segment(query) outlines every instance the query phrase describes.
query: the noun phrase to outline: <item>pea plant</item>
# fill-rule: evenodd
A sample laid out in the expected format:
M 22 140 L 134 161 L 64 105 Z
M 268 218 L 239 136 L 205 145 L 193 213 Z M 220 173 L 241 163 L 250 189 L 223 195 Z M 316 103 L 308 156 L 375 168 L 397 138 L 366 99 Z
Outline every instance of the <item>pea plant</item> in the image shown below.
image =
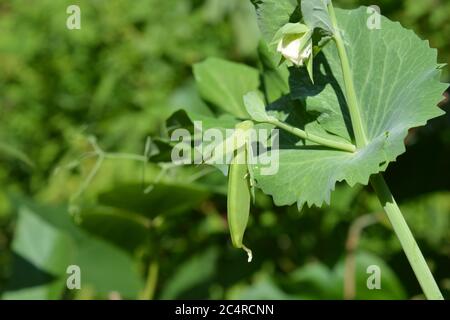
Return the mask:
M 425 294 L 428 299 L 442 299 L 442 295 L 412 234 L 382 174 L 397 157 L 406 151 L 404 141 L 410 128 L 426 125 L 427 121 L 444 113 L 437 106 L 447 85 L 440 82 L 441 67 L 437 62 L 437 52 L 413 32 L 380 15 L 378 28 L 370 28 L 368 22 L 370 9 L 363 7 L 353 10 L 335 9 L 330 0 L 253 0 L 263 38 L 258 48 L 259 62 L 257 68 L 212 58 L 193 66 L 198 90 L 202 98 L 214 106 L 216 117 L 197 108 L 186 108 L 175 113 L 169 120 L 170 124 L 186 125 L 186 118 L 191 124 L 200 120 L 204 127 L 224 129 L 239 128 L 244 142 L 234 148 L 228 166 L 228 217 L 233 246 L 245 249 L 251 258 L 251 252 L 242 242 L 251 209 L 251 203 L 255 188 L 272 197 L 275 204 L 281 206 L 297 204 L 299 211 L 304 205 L 320 207 L 330 202 L 330 196 L 338 182 L 344 182 L 352 187 L 358 184 L 371 185 L 392 225 L 413 270 Z M 279 130 L 279 144 L 277 152 L 278 165 L 276 174 L 264 174 L 259 161 L 250 161 L 254 151 L 248 133 L 253 127 Z M 264 156 L 257 153 L 256 158 Z

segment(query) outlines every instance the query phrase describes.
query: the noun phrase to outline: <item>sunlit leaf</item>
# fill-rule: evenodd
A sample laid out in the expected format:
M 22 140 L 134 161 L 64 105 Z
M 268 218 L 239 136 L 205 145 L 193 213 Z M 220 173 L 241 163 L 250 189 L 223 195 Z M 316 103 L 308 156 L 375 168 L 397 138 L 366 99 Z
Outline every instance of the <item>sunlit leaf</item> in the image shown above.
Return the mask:
M 256 166 L 257 182 L 264 192 L 272 195 L 277 205 L 285 205 L 297 202 L 300 208 L 304 203 L 321 206 L 323 202 L 329 202 L 331 192 L 335 186 L 336 182 L 345 180 L 351 187 L 357 183 L 367 184 L 370 176 L 384 170 L 389 162 L 393 161 L 405 151 L 404 140 L 410 128 L 424 125 L 428 120 L 444 114 L 437 106 L 447 85 L 439 82 L 440 72 L 437 66 L 437 52 L 429 47 L 428 43 L 418 38 L 414 33 L 403 28 L 399 23 L 394 23 L 383 17 L 381 30 L 369 30 L 366 26 L 367 15 L 365 8 L 349 11 L 337 10 L 338 20 L 350 58 L 358 101 L 361 108 L 362 120 L 368 141 L 368 145 L 354 153 L 350 153 L 312 147 L 299 147 L 292 145 L 280 151 L 280 168 L 278 174 L 271 176 L 262 176 Z M 343 80 L 340 61 L 335 45 L 330 44 L 323 50 L 323 57 L 316 60 L 316 84 L 312 85 L 304 70 L 291 70 L 291 98 L 305 101 L 308 111 L 321 114 L 316 122 L 323 129 L 339 137 L 347 140 L 353 137 L 344 95 Z

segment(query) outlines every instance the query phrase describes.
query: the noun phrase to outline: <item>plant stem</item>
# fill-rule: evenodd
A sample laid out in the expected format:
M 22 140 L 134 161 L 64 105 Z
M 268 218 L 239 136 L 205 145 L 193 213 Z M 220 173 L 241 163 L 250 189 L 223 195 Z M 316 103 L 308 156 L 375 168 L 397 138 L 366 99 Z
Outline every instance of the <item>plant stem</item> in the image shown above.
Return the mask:
M 158 277 L 159 269 L 159 264 L 155 261 L 150 263 L 148 270 L 147 278 L 144 290 L 143 291 L 140 296 L 141 301 L 142 300 L 152 300 L 154 297 Z
M 334 9 L 330 0 L 328 7 L 333 26 L 335 30 L 334 38 L 337 48 L 341 63 L 345 86 L 346 98 L 349 110 L 357 147 L 362 148 L 367 145 L 367 140 L 363 125 L 358 101 L 356 93 L 350 65 L 344 42 L 340 33 Z
M 399 240 L 413 270 L 424 292 L 427 299 L 438 300 L 442 300 L 443 297 L 414 238 L 390 190 L 381 173 L 371 177 L 371 183 L 388 217 Z M 334 37 L 340 59 L 345 86 L 345 93 L 356 141 L 357 148 L 362 148 L 366 146 L 368 141 L 366 137 L 354 84 L 352 72 L 343 40 L 340 33 L 334 9 L 330 1 L 328 8 L 335 32 Z
M 396 234 L 411 265 L 425 295 L 430 300 L 443 300 L 443 297 L 424 258 L 393 196 L 381 173 L 371 177 L 371 183 L 391 223 Z
M 303 139 L 328 147 L 335 149 L 352 153 L 356 151 L 356 147 L 352 144 L 341 142 L 331 140 L 305 132 L 305 131 L 282 122 L 277 120 L 273 120 L 267 123 L 272 124 L 286 131 Z

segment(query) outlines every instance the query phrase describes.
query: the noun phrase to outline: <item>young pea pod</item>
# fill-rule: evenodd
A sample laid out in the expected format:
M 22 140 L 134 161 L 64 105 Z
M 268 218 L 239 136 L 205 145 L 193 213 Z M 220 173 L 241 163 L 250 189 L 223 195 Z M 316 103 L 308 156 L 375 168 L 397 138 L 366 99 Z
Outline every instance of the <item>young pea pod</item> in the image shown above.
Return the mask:
M 252 176 L 249 170 L 249 160 L 251 150 L 248 138 L 248 131 L 253 125 L 251 121 L 246 121 L 236 126 L 238 134 L 235 136 L 243 142 L 238 144 L 233 154 L 229 170 L 227 209 L 228 222 L 233 245 L 246 251 L 248 255 L 248 262 L 252 261 L 252 252 L 243 243 L 243 238 L 248 222 L 250 210 L 250 205 L 252 197 L 252 189 L 253 187 L 251 182 Z

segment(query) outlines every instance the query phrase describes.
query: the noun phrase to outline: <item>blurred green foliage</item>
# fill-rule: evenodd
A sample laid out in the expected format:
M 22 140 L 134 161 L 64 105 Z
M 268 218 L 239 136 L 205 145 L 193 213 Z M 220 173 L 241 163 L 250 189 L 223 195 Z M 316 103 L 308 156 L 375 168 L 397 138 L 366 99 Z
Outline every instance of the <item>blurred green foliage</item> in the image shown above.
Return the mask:
M 180 107 L 202 113 L 215 112 L 208 103 L 200 99 L 193 81 L 192 65 L 209 57 L 221 57 L 259 67 L 257 49 L 259 39 L 254 10 L 248 0 L 206 0 L 78 1 L 82 11 L 82 30 L 66 29 L 66 9 L 73 1 L 42 0 L 31 5 L 25 0 L 0 0 L 0 183 L 0 292 L 2 298 L 79 299 L 137 298 L 322 299 L 400 299 L 416 297 L 421 291 L 399 245 L 370 190 L 340 186 L 333 196 L 331 208 L 305 209 L 300 215 L 295 207 L 276 208 L 268 197 L 258 193 L 246 237 L 255 254 L 254 262 L 248 265 L 243 253 L 231 247 L 226 222 L 226 179 L 221 173 L 200 167 L 181 168 L 159 163 L 147 163 L 142 156 L 147 136 L 164 132 L 165 120 Z M 409 140 L 409 151 L 388 171 L 387 178 L 401 201 L 408 221 L 411 225 L 446 297 L 450 297 L 450 179 L 448 165 L 450 150 L 449 116 L 431 122 L 429 127 L 413 132 Z M 446 1 L 371 1 L 339 0 L 336 5 L 349 6 L 378 4 L 384 14 L 412 29 L 439 49 L 440 62 L 449 62 L 450 4 Z M 366 288 L 367 266 L 377 264 L 383 269 L 382 291 L 371 291 Z M 82 290 L 68 290 L 65 285 L 67 265 L 80 265 L 82 273 Z M 347 243 L 358 240 L 351 231 L 365 213 L 375 218 L 373 224 L 361 229 L 356 248 L 349 247 Z M 343 289 L 353 280 L 355 293 Z M 355 272 L 348 274 L 348 263 L 353 263 Z M 424 173 L 424 163 L 431 169 Z

